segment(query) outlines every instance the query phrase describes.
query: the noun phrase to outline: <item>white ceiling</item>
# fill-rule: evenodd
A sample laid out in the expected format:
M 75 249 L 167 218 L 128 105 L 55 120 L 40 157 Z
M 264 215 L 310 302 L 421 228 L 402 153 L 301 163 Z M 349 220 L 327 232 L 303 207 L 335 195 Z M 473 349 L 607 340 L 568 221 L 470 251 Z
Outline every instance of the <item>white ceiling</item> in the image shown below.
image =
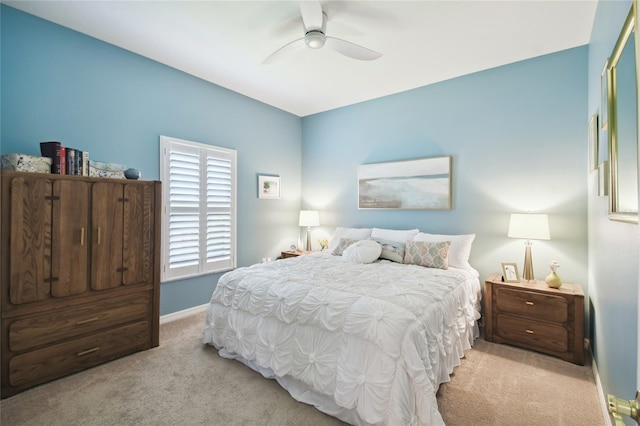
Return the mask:
M 1 0 L 5 4 L 126 49 L 299 116 L 304 116 L 372 99 L 529 58 L 588 44 L 597 4 L 597 0 L 425 1 L 321 1 L 328 18 L 327 35 L 345 39 L 384 54 L 381 58 L 370 62 L 350 59 L 325 47 L 319 50 L 303 49 L 275 63 L 263 65 L 262 60 L 283 45 L 304 35 L 298 1 L 13 1 Z

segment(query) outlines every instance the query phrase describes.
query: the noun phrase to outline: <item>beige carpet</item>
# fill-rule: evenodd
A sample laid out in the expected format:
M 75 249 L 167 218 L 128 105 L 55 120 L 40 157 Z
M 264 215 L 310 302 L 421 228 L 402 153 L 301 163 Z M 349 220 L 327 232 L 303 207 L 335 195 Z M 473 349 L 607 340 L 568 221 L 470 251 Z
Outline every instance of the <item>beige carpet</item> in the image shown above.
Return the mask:
M 25 425 L 250 425 L 337 425 L 342 423 L 306 405 L 296 402 L 273 380 L 266 379 L 237 362 L 220 358 L 214 349 L 201 343 L 203 313 L 161 325 L 161 346 L 40 386 L 0 402 L 0 423 L 4 426 Z M 450 383 L 441 386 L 438 398 L 440 410 L 447 425 L 563 425 L 599 426 L 604 424 L 590 367 L 582 367 L 542 355 L 502 345 L 491 344 L 479 339 L 455 372 Z

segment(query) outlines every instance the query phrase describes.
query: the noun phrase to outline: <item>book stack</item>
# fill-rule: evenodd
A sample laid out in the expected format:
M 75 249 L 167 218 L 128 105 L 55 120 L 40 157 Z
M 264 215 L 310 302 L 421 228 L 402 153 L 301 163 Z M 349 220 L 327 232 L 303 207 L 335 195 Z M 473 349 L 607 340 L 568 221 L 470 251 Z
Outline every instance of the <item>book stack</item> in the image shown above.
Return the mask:
M 42 156 L 52 158 L 51 173 L 81 176 L 89 176 L 89 152 L 79 150 L 74 148 L 62 146 L 61 142 L 54 141 L 40 142 L 40 147 Z

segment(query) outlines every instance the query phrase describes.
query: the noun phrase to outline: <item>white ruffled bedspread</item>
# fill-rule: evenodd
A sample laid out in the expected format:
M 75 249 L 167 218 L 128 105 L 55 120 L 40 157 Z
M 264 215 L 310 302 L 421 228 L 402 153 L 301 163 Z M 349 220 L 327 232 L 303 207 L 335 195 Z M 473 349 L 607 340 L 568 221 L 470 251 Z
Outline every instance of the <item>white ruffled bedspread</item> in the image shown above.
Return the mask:
M 340 416 L 336 410 L 327 409 L 328 414 L 337 415 L 350 423 L 396 425 L 433 425 L 444 424 L 437 407 L 436 392 L 440 384 L 449 381 L 449 376 L 478 335 L 476 320 L 480 317 L 480 285 L 476 271 L 456 269 L 440 270 L 385 261 L 364 264 L 344 263 L 341 258 L 323 252 L 235 269 L 221 277 L 214 291 L 206 315 L 204 342 L 216 347 L 223 356 L 238 358 L 260 372 L 272 371 L 275 376 L 295 379 L 348 414 Z

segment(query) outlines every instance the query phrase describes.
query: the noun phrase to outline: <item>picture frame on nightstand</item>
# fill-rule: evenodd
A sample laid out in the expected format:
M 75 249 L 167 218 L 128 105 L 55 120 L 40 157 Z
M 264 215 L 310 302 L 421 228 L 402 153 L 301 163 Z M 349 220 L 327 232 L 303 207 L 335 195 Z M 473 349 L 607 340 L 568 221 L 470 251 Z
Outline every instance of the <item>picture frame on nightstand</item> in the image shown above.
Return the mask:
M 509 283 L 520 283 L 520 276 L 518 272 L 518 268 L 517 263 L 513 262 L 501 262 L 503 281 Z

